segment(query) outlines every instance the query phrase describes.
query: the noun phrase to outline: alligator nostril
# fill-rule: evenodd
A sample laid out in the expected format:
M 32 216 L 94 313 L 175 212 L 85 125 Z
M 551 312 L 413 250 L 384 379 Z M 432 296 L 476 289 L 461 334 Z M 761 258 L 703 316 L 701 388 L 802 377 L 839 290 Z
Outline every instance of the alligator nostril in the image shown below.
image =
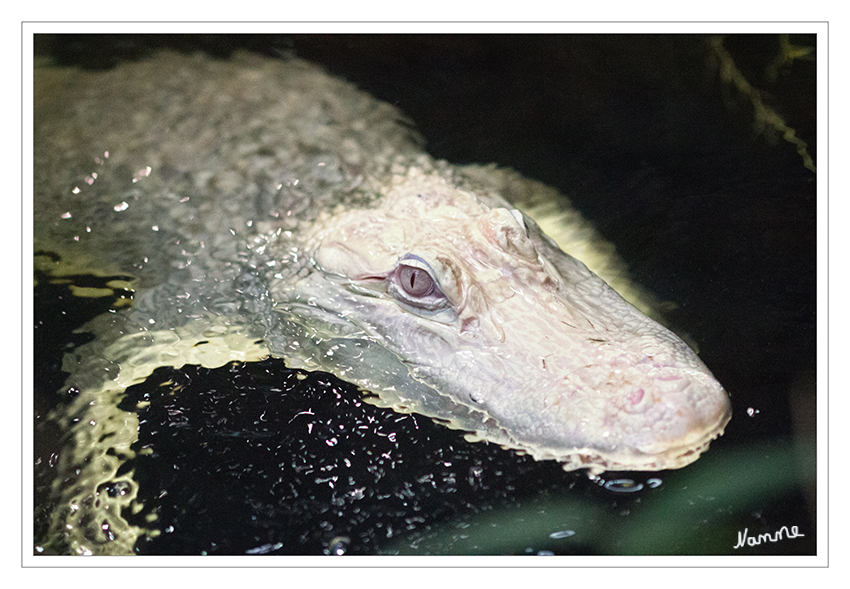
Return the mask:
M 684 391 L 688 386 L 692 384 L 689 378 L 678 376 L 671 376 L 673 377 L 655 378 L 655 384 L 659 391 L 666 394 L 669 393 L 674 393 Z
M 651 406 L 651 395 L 647 395 L 643 388 L 637 388 L 630 391 L 625 397 L 625 403 L 623 409 L 628 413 L 635 414 L 644 412 Z

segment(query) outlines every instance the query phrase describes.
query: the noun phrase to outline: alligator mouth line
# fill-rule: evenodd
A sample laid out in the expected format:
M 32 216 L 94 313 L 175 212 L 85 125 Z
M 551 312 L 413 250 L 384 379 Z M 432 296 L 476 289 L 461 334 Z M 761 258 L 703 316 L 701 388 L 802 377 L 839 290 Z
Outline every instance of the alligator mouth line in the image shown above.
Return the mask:
M 375 394 L 381 405 L 420 414 L 484 440 L 587 471 L 677 468 L 695 460 L 724 429 L 732 411 L 726 393 L 688 345 L 636 308 L 651 308 L 651 298 L 631 283 L 615 252 L 555 189 L 494 166 L 454 166 L 425 154 L 400 112 L 298 58 L 280 60 L 244 53 L 225 61 L 164 52 L 100 72 L 36 66 L 34 249 L 74 253 L 75 259 L 116 276 L 136 276 L 128 302 L 84 326 L 92 339 L 68 352 L 62 366 L 79 392 L 72 406 L 57 409 L 69 446 L 58 475 L 56 534 L 65 534 L 69 520 L 95 522 L 118 505 L 94 501 L 104 480 L 103 459 L 125 471 L 134 414 L 119 407 L 121 392 L 158 367 L 191 364 L 209 367 L 276 356 L 292 368 L 327 372 Z M 639 394 L 648 357 L 653 363 L 665 354 L 674 360 L 661 370 L 702 382 L 700 389 L 674 399 L 688 410 L 657 411 L 676 423 L 649 430 L 648 440 L 681 433 L 676 440 L 660 440 L 658 455 L 642 454 L 635 444 L 611 447 L 613 438 L 626 439 L 643 417 L 616 413 L 617 409 L 649 402 Z M 542 203 L 558 210 L 561 237 L 556 243 L 527 212 Z M 688 426 L 717 413 L 716 423 L 692 431 Z M 581 394 L 562 395 L 566 387 L 585 387 Z M 121 435 L 99 435 L 106 426 L 120 429 Z M 612 414 L 621 431 L 609 437 Z

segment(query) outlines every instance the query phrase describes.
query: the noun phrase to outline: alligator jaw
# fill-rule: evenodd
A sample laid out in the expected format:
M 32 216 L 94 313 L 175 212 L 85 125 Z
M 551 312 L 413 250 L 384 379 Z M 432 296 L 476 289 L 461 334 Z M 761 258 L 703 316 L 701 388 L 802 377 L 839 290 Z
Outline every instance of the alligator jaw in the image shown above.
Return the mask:
M 556 247 L 533 222 L 494 197 L 484 198 L 457 188 L 440 177 L 413 170 L 407 176 L 397 178 L 382 199 L 367 208 L 339 210 L 321 219 L 310 239 L 309 253 L 317 272 L 297 283 L 290 293 L 293 302 L 350 323 L 370 372 L 360 380 L 350 371 L 345 375 L 383 397 L 385 404 L 435 417 L 478 438 L 529 453 L 537 458 L 559 460 L 567 470 L 656 470 L 681 467 L 694 461 L 724 429 L 731 416 L 729 397 L 696 355 L 681 339 L 634 308 L 585 266 Z M 387 371 L 393 382 L 382 382 L 382 365 L 389 358 L 401 365 Z M 370 350 L 383 350 L 370 362 Z M 399 390 L 421 391 L 400 396 Z

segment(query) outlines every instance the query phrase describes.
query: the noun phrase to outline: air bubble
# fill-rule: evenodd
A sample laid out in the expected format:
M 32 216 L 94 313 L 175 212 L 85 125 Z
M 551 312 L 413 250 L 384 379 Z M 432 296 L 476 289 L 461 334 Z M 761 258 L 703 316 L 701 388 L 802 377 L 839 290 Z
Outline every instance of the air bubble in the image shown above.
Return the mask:
M 643 483 L 635 483 L 635 481 L 631 479 L 614 479 L 616 480 L 611 480 L 604 483 L 604 488 L 611 491 L 623 493 L 630 493 L 639 491 L 644 488 Z

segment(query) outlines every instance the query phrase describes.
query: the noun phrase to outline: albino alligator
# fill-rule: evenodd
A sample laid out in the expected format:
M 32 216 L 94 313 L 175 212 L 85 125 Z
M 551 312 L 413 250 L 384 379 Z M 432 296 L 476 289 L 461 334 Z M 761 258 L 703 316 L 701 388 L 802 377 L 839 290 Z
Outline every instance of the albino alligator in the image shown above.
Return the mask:
M 67 388 L 79 391 L 73 403 L 55 418 L 68 430 L 70 441 L 59 468 L 67 474 L 54 527 L 64 533 L 101 518 L 85 517 L 85 510 L 102 510 L 120 532 L 119 510 L 133 496 L 94 499 L 99 482 L 115 476 L 135 437 L 137 417 L 117 407 L 123 389 L 146 378 L 157 367 L 198 363 L 209 367 L 275 355 L 294 367 L 325 370 L 376 394 L 375 403 L 432 417 L 487 441 L 561 463 L 566 470 L 655 470 L 682 467 L 697 459 L 730 420 L 729 396 L 685 342 L 626 302 L 603 279 L 640 307 L 650 300 L 629 283 L 611 249 L 556 191 L 497 167 L 456 167 L 428 157 L 397 111 L 299 59 L 273 60 L 241 53 L 227 62 L 163 53 L 154 58 L 98 73 L 50 67 L 35 68 L 35 249 L 60 256 L 36 258 L 54 276 L 92 270 L 124 277 L 117 283 L 134 291 L 132 304 L 99 317 L 85 328 L 97 337 L 66 357 Z M 78 552 L 90 551 L 84 529 L 72 544 Z

